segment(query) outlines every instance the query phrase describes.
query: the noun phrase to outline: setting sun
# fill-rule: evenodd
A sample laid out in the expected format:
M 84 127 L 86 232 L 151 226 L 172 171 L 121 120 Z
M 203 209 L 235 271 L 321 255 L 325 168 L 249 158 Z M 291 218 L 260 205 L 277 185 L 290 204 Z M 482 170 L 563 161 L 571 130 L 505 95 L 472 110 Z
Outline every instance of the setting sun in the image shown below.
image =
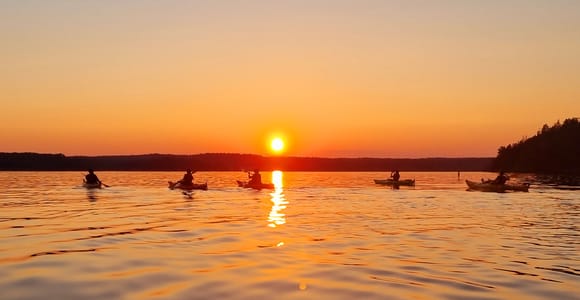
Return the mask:
M 277 153 L 282 152 L 284 149 L 284 141 L 280 138 L 277 137 L 277 138 L 272 139 L 271 143 L 270 147 L 271 146 L 272 151 L 276 152 Z

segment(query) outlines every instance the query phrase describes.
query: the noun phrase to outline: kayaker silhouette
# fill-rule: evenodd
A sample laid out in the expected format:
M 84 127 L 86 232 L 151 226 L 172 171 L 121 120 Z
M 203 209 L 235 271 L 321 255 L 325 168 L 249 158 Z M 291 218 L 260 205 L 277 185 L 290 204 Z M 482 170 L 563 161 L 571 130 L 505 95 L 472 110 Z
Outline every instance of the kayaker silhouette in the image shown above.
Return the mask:
M 391 176 L 394 182 L 395 180 L 395 182 L 399 181 L 400 175 L 398 170 L 394 170 L 396 171 L 391 172 Z
M 97 175 L 95 174 L 93 169 L 88 169 L 88 173 L 90 173 L 85 176 L 85 182 L 88 184 L 102 184 Z
M 505 173 L 504 171 L 500 171 L 500 174 L 492 181 L 494 184 L 498 184 L 502 185 L 506 183 L 509 178 Z
M 255 169 L 253 172 L 253 174 L 248 174 L 248 176 L 250 179 L 250 181 L 248 183 L 248 185 L 258 185 L 262 184 L 261 177 L 259 170 Z
M 182 179 L 177 182 L 178 183 L 182 185 L 192 185 L 194 180 L 193 173 L 195 173 L 195 171 L 191 172 L 193 171 L 191 169 L 187 169 L 185 174 L 184 174 Z

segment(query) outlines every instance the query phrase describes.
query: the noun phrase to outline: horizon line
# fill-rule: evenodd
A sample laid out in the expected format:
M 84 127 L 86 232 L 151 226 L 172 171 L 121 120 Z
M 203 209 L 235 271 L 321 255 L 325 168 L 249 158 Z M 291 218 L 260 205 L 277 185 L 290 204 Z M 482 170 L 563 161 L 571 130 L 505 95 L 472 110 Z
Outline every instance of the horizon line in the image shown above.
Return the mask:
M 249 153 L 221 152 L 209 152 L 186 154 L 160 153 L 123 154 L 105 154 L 93 155 L 79 154 L 69 155 L 62 153 L 47 153 L 26 151 L 22 152 L 8 152 L 0 151 L 0 154 L 26 154 L 49 155 L 62 155 L 66 157 L 117 157 L 140 156 L 151 156 L 155 155 L 164 156 L 186 156 L 209 155 L 238 155 L 257 156 L 267 158 L 299 158 L 322 159 L 458 159 L 481 158 L 496 158 L 496 156 L 464 156 L 460 157 L 450 156 L 401 157 L 388 157 L 366 156 L 349 157 L 341 156 L 337 157 L 321 156 L 303 156 L 281 155 L 268 155 Z

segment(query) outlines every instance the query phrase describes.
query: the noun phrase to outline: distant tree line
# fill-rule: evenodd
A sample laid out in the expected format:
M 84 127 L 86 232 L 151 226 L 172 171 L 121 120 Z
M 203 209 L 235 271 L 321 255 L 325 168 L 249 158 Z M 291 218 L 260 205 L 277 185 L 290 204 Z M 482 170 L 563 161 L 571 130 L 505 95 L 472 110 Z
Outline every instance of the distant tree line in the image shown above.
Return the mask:
M 525 172 L 580 175 L 580 123 L 578 118 L 565 119 L 564 123 L 557 122 L 551 127 L 545 124 L 532 138 L 523 138 L 519 142 L 500 147 L 494 165 L 495 170 L 502 170 L 514 172 Z
M 0 170 L 9 171 L 81 171 L 90 168 L 101 171 L 182 171 L 188 168 L 200 171 L 235 171 L 259 169 L 264 170 L 305 171 L 389 171 L 393 170 L 408 171 L 491 171 L 493 164 L 494 157 L 482 158 L 432 158 L 410 159 L 378 158 L 328 158 L 306 157 L 275 157 L 247 154 L 213 153 L 190 155 L 153 154 L 141 155 L 107 156 L 74 156 L 68 157 L 62 154 L 14 153 L 0 153 Z

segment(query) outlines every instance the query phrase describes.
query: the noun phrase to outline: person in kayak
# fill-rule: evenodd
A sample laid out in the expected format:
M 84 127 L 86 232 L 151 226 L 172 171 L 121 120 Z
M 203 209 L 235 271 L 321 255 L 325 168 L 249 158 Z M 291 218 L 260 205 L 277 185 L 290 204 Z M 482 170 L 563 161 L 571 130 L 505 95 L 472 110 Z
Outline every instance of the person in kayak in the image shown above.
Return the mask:
M 491 182 L 494 184 L 504 185 L 509 179 L 509 178 L 505 173 L 504 171 L 500 171 L 500 174 Z
M 191 172 L 193 171 L 191 169 L 187 169 L 185 174 L 184 174 L 182 179 L 177 182 L 178 183 L 182 185 L 192 185 L 194 180 L 193 173 L 195 173 L 195 171 Z
M 249 180 L 248 185 L 261 185 L 262 183 L 261 179 L 261 175 L 259 172 L 259 170 L 255 169 L 252 174 L 248 174 L 248 177 L 250 178 L 250 182 Z
M 392 181 L 398 182 L 400 177 L 399 171 L 398 170 L 394 170 L 396 171 L 391 172 L 391 178 L 394 180 Z
M 94 174 L 94 170 L 92 169 L 88 169 L 88 173 L 90 174 L 85 175 L 85 180 L 86 184 L 102 184 L 102 183 L 96 174 Z

